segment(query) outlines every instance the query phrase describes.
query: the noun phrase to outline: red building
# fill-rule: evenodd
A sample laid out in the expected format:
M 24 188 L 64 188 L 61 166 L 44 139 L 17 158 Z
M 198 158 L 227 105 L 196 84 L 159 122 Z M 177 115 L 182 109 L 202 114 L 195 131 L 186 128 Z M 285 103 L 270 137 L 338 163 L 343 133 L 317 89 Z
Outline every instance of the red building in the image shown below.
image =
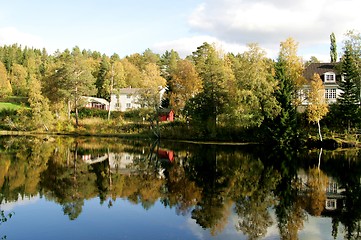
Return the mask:
M 161 109 L 159 112 L 159 121 L 174 121 L 174 111 L 171 109 Z

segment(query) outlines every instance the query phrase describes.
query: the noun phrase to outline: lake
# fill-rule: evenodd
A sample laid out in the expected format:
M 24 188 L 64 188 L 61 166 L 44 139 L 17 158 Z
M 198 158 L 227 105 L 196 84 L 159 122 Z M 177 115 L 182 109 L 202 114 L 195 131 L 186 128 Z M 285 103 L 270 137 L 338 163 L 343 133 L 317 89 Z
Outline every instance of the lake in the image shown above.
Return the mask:
M 361 156 L 358 149 L 328 151 L 319 149 L 310 150 L 270 149 L 255 145 L 231 145 L 199 144 L 146 140 L 127 140 L 114 138 L 26 137 L 1 136 L 0 141 L 0 208 L 3 214 L 0 223 L 0 238 L 13 239 L 289 239 L 359 239 L 361 231 Z

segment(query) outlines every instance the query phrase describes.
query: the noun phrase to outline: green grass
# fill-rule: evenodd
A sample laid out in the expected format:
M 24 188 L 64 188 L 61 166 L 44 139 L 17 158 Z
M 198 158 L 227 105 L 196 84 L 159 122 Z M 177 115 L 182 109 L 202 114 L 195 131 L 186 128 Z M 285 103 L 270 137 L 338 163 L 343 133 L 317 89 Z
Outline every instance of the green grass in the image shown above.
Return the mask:
M 0 102 L 0 111 L 6 109 L 12 110 L 16 110 L 23 107 L 22 106 L 22 105 L 12 103 L 4 102 Z

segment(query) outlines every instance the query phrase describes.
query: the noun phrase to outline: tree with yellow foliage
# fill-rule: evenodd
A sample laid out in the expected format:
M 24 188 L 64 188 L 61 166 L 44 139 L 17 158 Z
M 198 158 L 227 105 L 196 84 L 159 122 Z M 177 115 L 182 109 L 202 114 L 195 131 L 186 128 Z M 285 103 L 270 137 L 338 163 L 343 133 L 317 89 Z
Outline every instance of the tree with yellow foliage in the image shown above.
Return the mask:
M 322 81 L 320 77 L 316 72 L 312 77 L 310 87 L 311 87 L 308 96 L 308 104 L 306 113 L 308 118 L 309 122 L 317 122 L 319 135 L 321 141 L 322 141 L 322 137 L 320 125 L 320 121 L 328 112 L 328 106 L 325 100 L 325 88 Z
M 12 93 L 12 89 L 5 66 L 1 61 L 0 63 L 0 97 L 4 97 L 10 95 Z

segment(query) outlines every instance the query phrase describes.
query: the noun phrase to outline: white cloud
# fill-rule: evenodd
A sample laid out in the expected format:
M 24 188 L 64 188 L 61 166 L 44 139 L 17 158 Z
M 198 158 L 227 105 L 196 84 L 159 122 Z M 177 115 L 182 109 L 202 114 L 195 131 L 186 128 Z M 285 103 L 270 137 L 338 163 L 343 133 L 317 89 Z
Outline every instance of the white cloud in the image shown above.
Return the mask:
M 39 195 L 37 195 L 33 197 L 26 197 L 24 198 L 19 195 L 18 200 L 14 202 L 10 202 L 4 203 L 1 204 L 1 210 L 7 211 L 11 211 L 18 206 L 21 206 L 33 204 L 39 200 L 40 199 Z
M 45 46 L 44 41 L 40 37 L 30 34 L 22 32 L 12 27 L 7 27 L 3 28 L 0 28 L 0 45 L 9 45 L 17 43 L 18 44 L 24 46 L 32 47 L 36 48 L 41 49 Z
M 277 46 L 288 37 L 292 37 L 297 41 L 306 44 L 312 44 L 329 43 L 329 35 L 333 32 L 338 36 L 343 35 L 347 30 L 356 28 L 361 25 L 361 15 L 358 11 L 360 4 L 359 0 L 296 0 L 292 1 L 282 0 L 204 0 L 192 14 L 189 19 L 189 24 L 194 31 L 213 36 L 225 42 L 243 44 L 253 42 L 257 42 L 265 46 Z
M 212 44 L 215 44 L 216 48 L 225 52 L 241 53 L 246 50 L 246 46 L 241 44 L 229 43 L 210 36 L 193 36 L 195 37 L 183 38 L 172 41 L 162 42 L 156 44 L 151 48 L 156 52 L 163 53 L 167 50 L 171 50 L 172 49 L 178 52 L 181 57 L 185 57 L 189 55 L 193 52 L 197 50 L 197 47 L 201 46 L 205 42 Z

